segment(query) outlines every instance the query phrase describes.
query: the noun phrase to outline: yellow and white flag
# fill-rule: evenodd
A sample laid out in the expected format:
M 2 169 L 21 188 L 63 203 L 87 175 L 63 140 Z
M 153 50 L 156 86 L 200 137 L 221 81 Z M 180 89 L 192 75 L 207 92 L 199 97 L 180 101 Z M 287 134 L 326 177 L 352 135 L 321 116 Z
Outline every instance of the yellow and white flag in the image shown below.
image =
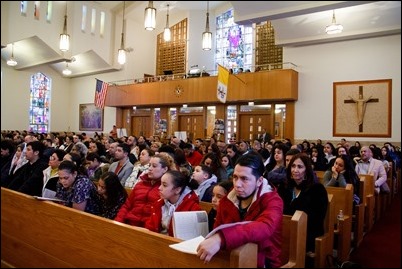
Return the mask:
M 217 98 L 221 101 L 219 102 L 226 103 L 227 91 L 229 76 L 229 71 L 224 67 L 218 64 L 218 75 L 217 94 Z

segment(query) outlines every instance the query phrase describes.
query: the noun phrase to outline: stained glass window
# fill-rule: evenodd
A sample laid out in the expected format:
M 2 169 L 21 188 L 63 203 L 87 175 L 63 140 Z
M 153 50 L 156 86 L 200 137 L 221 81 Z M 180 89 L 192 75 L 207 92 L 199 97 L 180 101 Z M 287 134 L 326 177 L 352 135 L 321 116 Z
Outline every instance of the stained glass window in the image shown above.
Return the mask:
M 51 80 L 42 73 L 37 73 L 31 77 L 30 94 L 30 100 L 29 123 L 29 131 L 41 133 L 45 133 L 49 131 L 50 115 L 50 102 L 51 84 Z
M 216 47 L 215 62 L 229 69 L 233 69 L 234 73 L 238 72 L 239 68 L 244 68 L 242 70 L 251 69 L 252 63 L 252 57 L 253 49 L 252 45 L 253 39 L 253 30 L 251 26 L 238 25 L 234 22 L 233 9 L 231 9 L 216 18 Z

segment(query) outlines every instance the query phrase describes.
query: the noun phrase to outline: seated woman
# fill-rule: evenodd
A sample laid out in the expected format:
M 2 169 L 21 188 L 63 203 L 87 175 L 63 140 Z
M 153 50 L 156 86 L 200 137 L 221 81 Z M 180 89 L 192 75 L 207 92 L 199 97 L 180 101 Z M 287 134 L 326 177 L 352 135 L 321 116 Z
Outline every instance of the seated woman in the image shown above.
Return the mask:
M 328 204 L 328 196 L 325 187 L 320 183 L 316 183 L 314 179 L 314 173 L 309 156 L 303 153 L 298 153 L 292 157 L 287 168 L 287 181 L 279 187 L 278 191 L 284 202 L 284 210 L 282 214 L 293 215 L 297 209 L 303 211 L 308 215 L 307 229 L 306 251 L 308 254 L 315 251 L 315 238 L 324 234 L 324 221 Z M 306 265 L 311 265 L 312 260 L 307 256 L 306 261 Z
M 87 177 L 83 175 L 78 174 L 78 169 L 77 165 L 70 161 L 65 160 L 60 163 L 58 171 L 59 177 L 59 183 L 57 186 L 56 198 L 63 200 L 63 204 L 69 207 L 79 210 L 94 214 L 98 214 L 99 211 L 97 206 L 96 199 L 96 187 L 94 183 Z
M 124 187 L 122 186 L 118 177 L 114 172 L 106 172 L 101 175 L 97 186 L 98 198 L 99 214 L 97 215 L 113 220 L 116 216 L 120 208 L 125 202 L 128 196 L 128 195 Z
M 352 184 L 354 189 L 354 202 L 358 204 L 360 203 L 359 194 L 359 179 L 354 167 L 352 161 L 348 155 L 344 155 L 342 154 L 337 157 L 332 167 L 325 172 L 323 178 L 323 184 L 326 188 L 327 186 L 340 187 L 346 187 L 347 184 Z
M 147 220 L 152 214 L 151 208 L 154 203 L 155 202 L 160 199 L 159 187 L 161 183 L 161 176 L 169 170 L 171 170 L 172 164 L 174 164 L 173 158 L 161 153 L 150 158 L 150 166 L 147 173 L 140 176 L 140 181 L 135 185 L 128 198 L 119 211 L 114 220 L 131 225 L 140 227 L 144 227 Z
M 161 177 L 161 185 L 159 186 L 160 198 L 151 208 L 152 213 L 150 218 L 145 222 L 145 228 L 146 228 L 152 231 L 173 236 L 173 227 L 172 222 L 173 212 L 188 211 L 199 211 L 200 209 L 198 195 L 192 190 L 198 186 L 189 180 L 191 179 L 179 171 L 175 170 L 169 170 Z

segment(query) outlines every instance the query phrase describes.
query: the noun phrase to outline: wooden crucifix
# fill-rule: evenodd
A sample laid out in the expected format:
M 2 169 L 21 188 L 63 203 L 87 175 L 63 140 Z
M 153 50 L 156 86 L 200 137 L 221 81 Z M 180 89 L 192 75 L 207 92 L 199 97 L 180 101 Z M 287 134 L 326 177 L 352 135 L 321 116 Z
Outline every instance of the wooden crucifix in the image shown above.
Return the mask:
M 352 98 L 354 97 L 349 96 L 350 99 L 344 100 L 344 103 L 356 103 L 357 113 L 359 129 L 359 132 L 363 132 L 363 124 L 364 116 L 366 108 L 367 103 L 378 102 L 379 102 L 379 99 L 377 98 L 370 98 L 373 96 L 371 96 L 368 98 L 364 98 L 363 95 L 363 86 L 359 86 L 359 98 L 357 99 Z

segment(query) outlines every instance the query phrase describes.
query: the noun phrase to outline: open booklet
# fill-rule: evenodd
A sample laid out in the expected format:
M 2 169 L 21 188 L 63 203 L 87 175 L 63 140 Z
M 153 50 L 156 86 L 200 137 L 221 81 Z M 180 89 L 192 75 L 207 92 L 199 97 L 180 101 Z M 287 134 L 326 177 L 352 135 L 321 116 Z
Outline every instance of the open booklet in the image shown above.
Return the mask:
M 183 211 L 179 212 L 174 212 L 172 217 L 173 225 L 173 233 L 174 237 L 184 240 L 188 240 L 200 236 L 206 236 L 209 230 L 208 225 L 208 216 L 206 211 Z
M 208 238 L 213 235 L 220 230 L 225 228 L 230 227 L 237 225 L 241 225 L 246 224 L 252 222 L 250 221 L 244 221 L 242 222 L 237 222 L 233 223 L 223 224 L 217 227 L 205 236 L 201 235 L 176 244 L 172 244 L 168 246 L 170 247 L 181 252 L 192 254 L 197 254 L 197 248 L 200 243 L 205 239 Z
M 35 199 L 43 201 L 47 201 L 60 202 L 64 202 L 66 201 L 56 198 L 43 197 L 39 196 L 33 196 Z

